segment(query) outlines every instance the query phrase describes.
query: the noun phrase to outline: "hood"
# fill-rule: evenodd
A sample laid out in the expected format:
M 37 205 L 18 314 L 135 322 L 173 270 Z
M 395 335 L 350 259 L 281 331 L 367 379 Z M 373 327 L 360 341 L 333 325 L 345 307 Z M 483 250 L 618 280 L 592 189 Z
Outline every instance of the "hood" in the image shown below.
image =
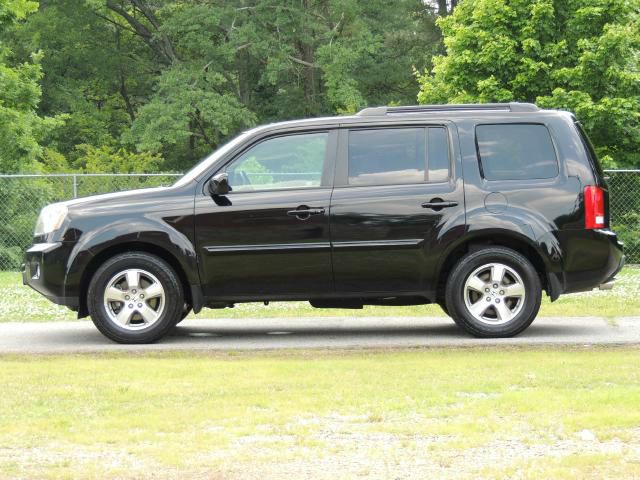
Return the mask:
M 146 188 L 109 193 L 101 194 L 78 198 L 61 202 L 58 204 L 65 206 L 71 211 L 76 207 L 81 207 L 91 205 L 109 204 L 110 205 L 127 202 L 128 200 L 133 201 L 144 200 L 145 197 L 154 198 L 160 193 L 161 195 L 171 189 L 171 187 L 155 187 L 151 188 Z

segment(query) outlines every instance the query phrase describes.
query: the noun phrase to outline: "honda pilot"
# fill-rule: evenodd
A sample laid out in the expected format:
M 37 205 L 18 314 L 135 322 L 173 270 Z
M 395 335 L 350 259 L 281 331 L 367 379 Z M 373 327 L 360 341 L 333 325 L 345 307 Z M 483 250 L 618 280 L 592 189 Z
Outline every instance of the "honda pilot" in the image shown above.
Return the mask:
M 563 294 L 610 286 L 623 264 L 622 244 L 610 229 L 608 188 L 593 147 L 572 113 L 540 109 L 529 103 L 449 105 L 367 108 L 355 115 L 282 122 L 247 130 L 211 154 L 171 186 L 94 196 L 45 206 L 41 213 L 23 266 L 23 282 L 56 303 L 77 311 L 79 318 L 89 315 L 102 334 L 119 343 L 148 343 L 160 339 L 193 310 L 230 307 L 240 302 L 307 301 L 316 308 L 361 308 L 365 305 L 407 305 L 437 303 L 461 328 L 478 337 L 509 337 L 524 331 L 537 316 L 543 292 L 553 301 Z

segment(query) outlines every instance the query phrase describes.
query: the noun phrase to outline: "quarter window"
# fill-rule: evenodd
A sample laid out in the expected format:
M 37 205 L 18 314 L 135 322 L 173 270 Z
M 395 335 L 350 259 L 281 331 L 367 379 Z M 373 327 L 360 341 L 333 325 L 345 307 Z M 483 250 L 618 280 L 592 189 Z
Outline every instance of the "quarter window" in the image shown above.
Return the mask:
M 449 155 L 448 136 L 446 128 L 428 128 L 428 181 L 433 182 L 442 182 L 447 180 L 449 176 L 449 166 L 450 162 Z
M 327 132 L 292 135 L 270 138 L 253 147 L 231 163 L 226 170 L 229 176 L 229 182 L 234 192 L 253 191 L 258 190 L 311 188 L 320 186 L 326 155 L 328 136 Z
M 495 124 L 491 125 L 479 125 L 476 129 L 477 143 L 481 161 L 481 165 L 484 178 L 488 180 L 512 180 L 545 179 L 556 177 L 559 173 L 557 160 L 550 134 L 546 126 L 537 124 Z
M 398 128 L 355 130 L 349 131 L 348 150 L 348 185 L 378 185 L 420 183 L 427 181 L 439 182 L 448 180 L 449 174 L 449 152 L 447 132 L 445 128 L 437 127 L 421 128 Z

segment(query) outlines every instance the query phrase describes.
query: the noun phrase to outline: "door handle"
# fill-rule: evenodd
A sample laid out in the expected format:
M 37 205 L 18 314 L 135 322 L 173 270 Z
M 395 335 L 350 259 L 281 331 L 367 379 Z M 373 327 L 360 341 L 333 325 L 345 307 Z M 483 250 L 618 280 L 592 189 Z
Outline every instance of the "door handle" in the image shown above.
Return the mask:
M 306 220 L 313 215 L 321 215 L 325 213 L 325 208 L 312 208 L 305 206 L 301 206 L 294 210 L 287 211 L 287 216 L 294 216 L 302 220 Z
M 424 208 L 428 208 L 432 209 L 436 211 L 443 209 L 441 208 L 446 208 L 458 206 L 458 202 L 454 201 L 447 201 L 437 198 L 435 198 L 430 201 L 423 203 L 421 206 Z

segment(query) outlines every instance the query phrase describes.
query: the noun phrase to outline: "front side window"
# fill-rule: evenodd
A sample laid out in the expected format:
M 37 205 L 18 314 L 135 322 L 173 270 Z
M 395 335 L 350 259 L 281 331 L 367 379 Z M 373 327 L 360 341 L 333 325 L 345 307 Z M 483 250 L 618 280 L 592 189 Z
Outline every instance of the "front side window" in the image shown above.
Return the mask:
M 234 192 L 281 189 L 292 189 L 320 187 L 326 155 L 328 136 L 328 132 L 292 135 L 270 138 L 253 147 L 232 162 L 226 169 L 229 176 L 229 182 Z
M 419 127 L 417 128 L 395 128 L 356 130 L 349 131 L 348 152 L 348 185 L 383 185 L 446 181 L 449 176 L 449 147 L 447 130 L 442 127 Z
M 559 174 L 558 163 L 550 134 L 546 126 L 538 124 L 493 124 L 491 125 L 478 125 L 476 129 L 477 144 L 484 178 L 488 180 L 521 180 L 554 178 Z

